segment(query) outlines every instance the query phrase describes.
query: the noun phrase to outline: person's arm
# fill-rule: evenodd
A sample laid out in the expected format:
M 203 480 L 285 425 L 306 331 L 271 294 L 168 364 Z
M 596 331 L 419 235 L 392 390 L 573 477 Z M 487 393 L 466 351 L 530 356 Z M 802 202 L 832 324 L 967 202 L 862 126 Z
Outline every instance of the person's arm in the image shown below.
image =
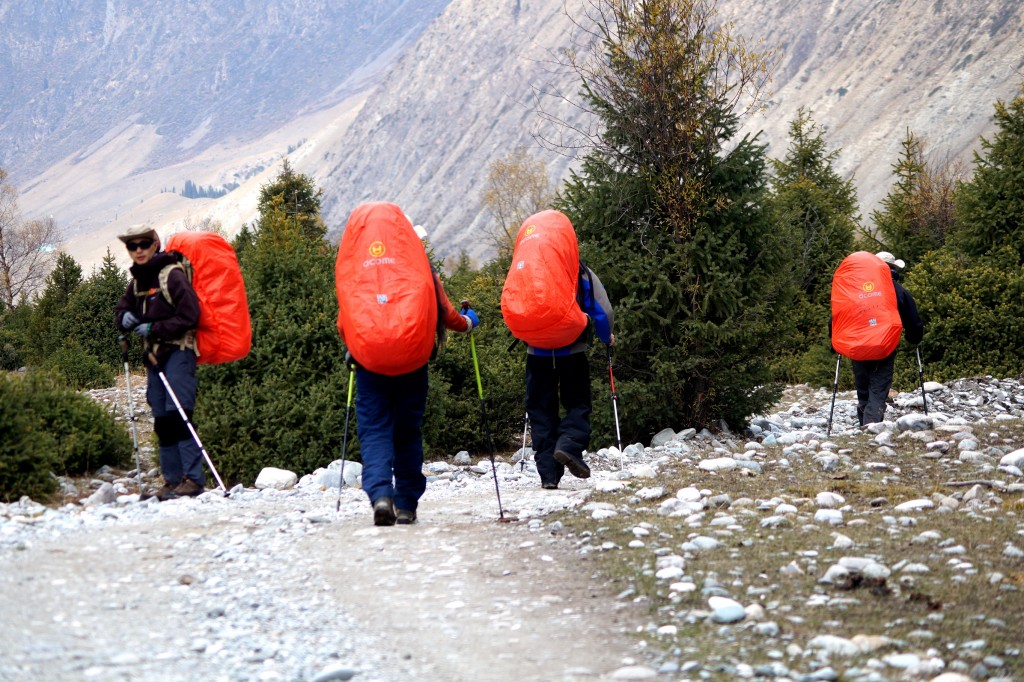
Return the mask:
M 458 332 L 468 332 L 472 327 L 470 321 L 455 308 L 449 299 L 445 291 L 442 283 L 437 273 L 433 272 L 433 276 L 443 324 L 448 329 Z
M 134 292 L 134 281 L 130 281 L 125 292 L 119 300 L 115 307 L 115 324 L 121 331 L 130 331 L 140 322 L 141 315 L 135 310 L 137 299 Z M 130 312 L 135 319 L 135 324 L 125 324 L 124 315 Z
M 593 321 L 595 333 L 604 344 L 611 344 L 613 331 L 614 315 L 606 290 L 598 277 L 588 266 L 584 275 L 589 279 L 591 290 L 591 296 L 585 299 L 584 311 Z
M 900 285 L 897 284 L 897 295 L 898 308 L 907 341 L 912 344 L 919 344 L 923 337 L 924 326 L 917 309 L 915 301 L 908 291 Z

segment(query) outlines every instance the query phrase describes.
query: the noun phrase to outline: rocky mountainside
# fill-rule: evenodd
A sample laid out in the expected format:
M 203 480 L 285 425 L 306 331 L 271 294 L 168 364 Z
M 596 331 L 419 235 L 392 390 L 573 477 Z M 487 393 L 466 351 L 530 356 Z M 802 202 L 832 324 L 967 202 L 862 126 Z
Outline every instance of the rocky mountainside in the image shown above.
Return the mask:
M 373 62 L 410 43 L 446 4 L 444 0 L 251 1 L 168 3 L 149 0 L 128 3 L 115 0 L 41 4 L 0 0 L 0 65 L 0 90 L 5 104 L 0 114 L 0 163 L 17 168 L 21 177 L 32 177 L 71 153 L 83 156 L 133 123 L 155 127 L 159 139 L 144 166 L 164 165 L 188 159 L 198 151 L 229 138 L 250 140 L 282 126 L 305 110 L 335 103 L 360 87 L 359 76 Z
M 489 218 L 480 201 L 487 165 L 522 143 L 546 162 L 553 181 L 565 177 L 575 157 L 539 146 L 533 136 L 546 124 L 537 114 L 538 105 L 555 117 L 577 122 L 581 113 L 572 101 L 542 95 L 553 91 L 575 96 L 575 79 L 555 66 L 555 51 L 569 45 L 585 0 L 508 0 L 490 3 L 455 0 L 329 4 L 322 2 L 170 6 L 89 2 L 59 11 L 0 0 L 0 93 L 0 163 L 13 172 L 26 214 L 51 214 L 66 228 L 69 252 L 86 263 L 96 263 L 121 227 L 147 221 L 167 232 L 210 215 L 231 233 L 254 216 L 258 187 L 273 177 L 283 156 L 322 185 L 327 223 L 336 236 L 353 205 L 372 198 L 396 201 L 417 221 L 428 226 L 438 255 L 453 255 L 463 248 L 480 259 L 490 255 L 482 232 Z M 761 131 L 773 157 L 785 153 L 787 127 L 800 106 L 808 107 L 834 147 L 842 147 L 839 169 L 856 180 L 865 217 L 887 190 L 900 141 L 909 126 L 939 158 L 969 159 L 981 134 L 990 133 L 993 102 L 1016 95 L 1024 66 L 1024 5 L 1017 0 L 981 0 L 968 4 L 937 0 L 830 0 L 826 2 L 719 0 L 719 12 L 739 30 L 782 50 L 771 107 L 746 121 L 745 132 Z M 186 180 L 213 187 L 238 182 L 240 187 L 220 199 L 187 199 L 164 189 L 180 188 Z

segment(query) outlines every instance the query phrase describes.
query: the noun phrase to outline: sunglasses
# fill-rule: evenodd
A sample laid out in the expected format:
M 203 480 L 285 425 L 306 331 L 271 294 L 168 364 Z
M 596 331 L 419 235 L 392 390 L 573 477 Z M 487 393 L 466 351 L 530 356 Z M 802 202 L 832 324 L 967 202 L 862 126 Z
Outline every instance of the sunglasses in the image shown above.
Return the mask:
M 126 245 L 128 251 L 145 250 L 150 248 L 153 244 L 153 240 L 147 239 L 142 240 L 127 242 Z

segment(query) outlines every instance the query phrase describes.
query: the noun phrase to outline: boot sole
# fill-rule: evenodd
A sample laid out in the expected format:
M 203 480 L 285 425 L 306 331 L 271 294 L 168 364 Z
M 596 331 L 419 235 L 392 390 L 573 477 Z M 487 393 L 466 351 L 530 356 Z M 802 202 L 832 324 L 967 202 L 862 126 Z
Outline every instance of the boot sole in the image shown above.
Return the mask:
M 580 459 L 575 458 L 568 454 L 562 451 L 556 451 L 553 458 L 568 469 L 575 477 L 583 479 L 591 477 L 591 472 L 588 466 Z

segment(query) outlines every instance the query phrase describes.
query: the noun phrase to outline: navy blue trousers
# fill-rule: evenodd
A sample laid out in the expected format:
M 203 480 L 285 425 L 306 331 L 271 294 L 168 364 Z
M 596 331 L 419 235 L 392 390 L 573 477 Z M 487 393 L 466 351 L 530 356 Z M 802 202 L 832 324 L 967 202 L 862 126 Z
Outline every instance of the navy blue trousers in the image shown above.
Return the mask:
M 589 444 L 591 432 L 590 417 L 592 406 L 588 359 L 584 352 L 557 357 L 528 354 L 526 364 L 526 407 L 530 422 L 537 468 L 543 483 L 559 483 L 564 473 L 565 467 L 554 459 L 554 451 L 560 450 L 579 457 Z
M 159 441 L 159 454 L 160 468 L 166 483 L 176 486 L 184 478 L 189 478 L 200 484 L 206 484 L 201 451 L 178 412 L 173 400 L 160 378 L 157 369 L 147 367 L 147 401 L 152 410 L 156 431 Z M 190 349 L 173 351 L 160 368 L 190 420 L 195 406 L 197 388 L 195 352 Z
M 362 486 L 372 504 L 381 497 L 392 497 L 397 509 L 415 511 L 426 487 L 426 479 L 422 472 L 424 458 L 421 429 L 426 403 L 428 384 L 428 371 L 426 365 L 412 372 L 397 376 L 386 376 L 358 367 L 356 371 L 357 392 L 356 411 L 363 469 Z

